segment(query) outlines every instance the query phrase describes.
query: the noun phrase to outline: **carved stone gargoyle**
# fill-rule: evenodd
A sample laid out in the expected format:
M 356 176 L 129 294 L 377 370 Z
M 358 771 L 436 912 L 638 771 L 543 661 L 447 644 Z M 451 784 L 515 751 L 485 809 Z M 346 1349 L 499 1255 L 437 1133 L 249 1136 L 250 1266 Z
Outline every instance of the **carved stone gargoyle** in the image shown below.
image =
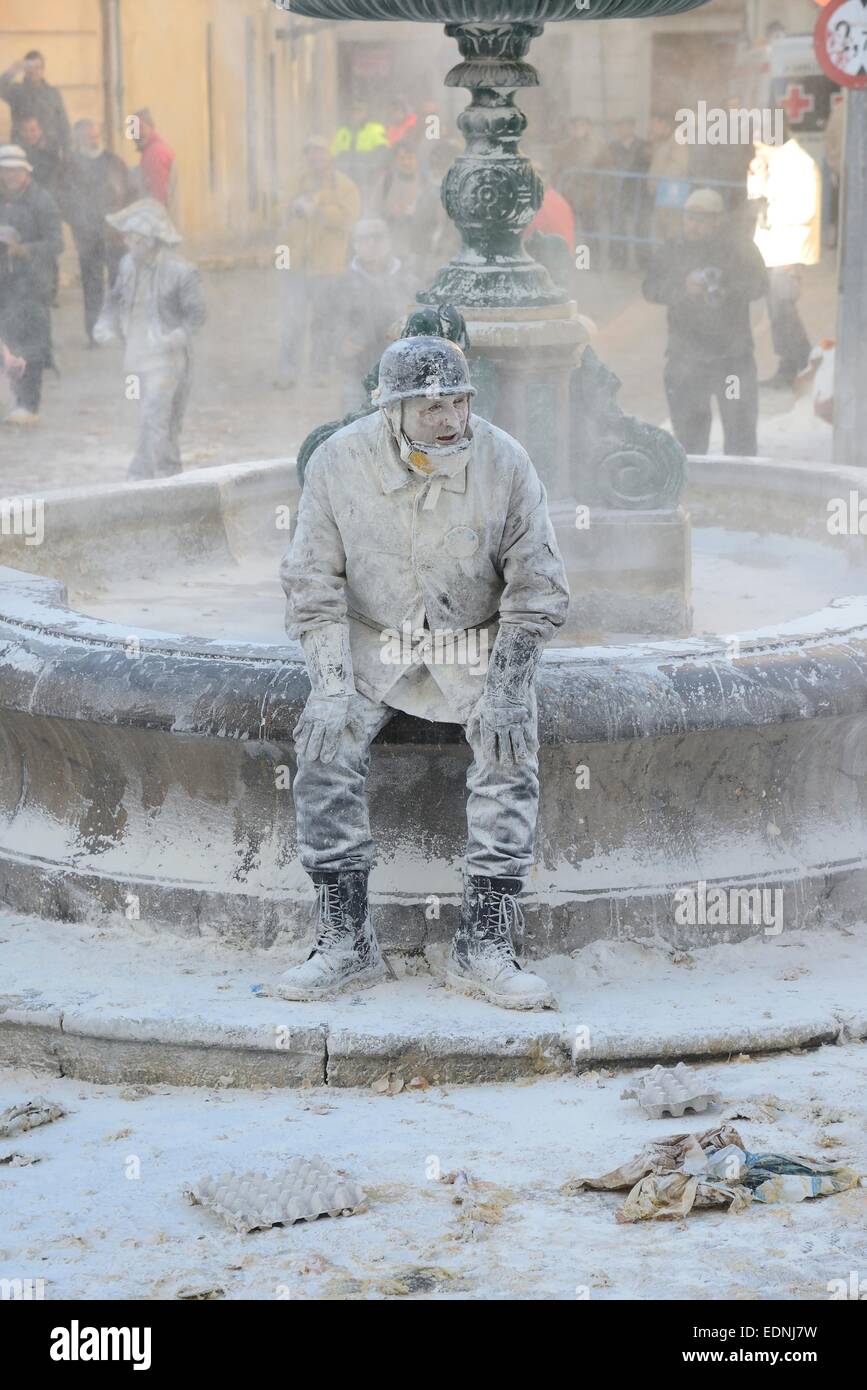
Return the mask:
M 591 507 L 634 510 L 673 510 L 679 503 L 686 476 L 686 454 L 673 435 L 624 412 L 615 399 L 622 383 L 615 373 L 602 363 L 590 347 L 586 347 L 571 380 L 571 452 L 575 495 Z

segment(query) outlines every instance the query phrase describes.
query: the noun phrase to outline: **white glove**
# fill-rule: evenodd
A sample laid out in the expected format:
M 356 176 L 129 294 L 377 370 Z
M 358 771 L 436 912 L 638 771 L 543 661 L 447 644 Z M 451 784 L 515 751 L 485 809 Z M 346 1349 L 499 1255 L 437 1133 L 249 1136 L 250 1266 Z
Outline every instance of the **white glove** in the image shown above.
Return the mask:
M 298 755 L 312 760 L 319 758 L 326 764 L 334 760 L 343 733 L 350 721 L 350 700 L 355 691 L 348 627 L 341 622 L 332 622 L 307 631 L 301 638 L 311 685 L 311 692 L 298 723 L 293 731 Z
M 526 705 L 503 698 L 493 698 L 485 694 L 471 720 L 471 725 L 479 720 L 483 759 L 489 763 L 513 761 L 519 763 L 530 761 L 535 737 L 534 722 L 531 710 Z
M 349 723 L 349 713 L 350 699 L 349 695 L 324 696 L 311 693 L 293 733 L 297 756 L 310 760 L 321 758 L 322 763 L 330 763 L 337 753 L 342 735 Z
M 489 659 L 485 689 L 469 721 L 468 731 L 479 721 L 482 759 L 491 763 L 512 761 L 519 763 L 531 761 L 538 744 L 530 695 L 543 644 L 532 631 L 515 625 L 501 624 Z

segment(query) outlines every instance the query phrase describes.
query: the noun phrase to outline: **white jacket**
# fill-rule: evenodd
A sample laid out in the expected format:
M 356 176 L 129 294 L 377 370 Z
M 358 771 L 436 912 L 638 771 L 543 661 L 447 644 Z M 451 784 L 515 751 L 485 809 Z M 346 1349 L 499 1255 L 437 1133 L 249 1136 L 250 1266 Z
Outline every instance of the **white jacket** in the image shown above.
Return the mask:
M 545 490 L 525 450 L 511 436 L 479 417 L 470 416 L 471 455 L 443 461 L 435 474 L 423 477 L 404 463 L 384 416 L 378 411 L 339 430 L 316 450 L 307 467 L 295 533 L 280 568 L 287 599 L 287 633 L 293 640 L 334 624 L 348 625 L 355 688 L 368 697 L 429 718 L 466 720 L 483 692 L 484 672 L 474 658 L 479 639 L 492 651 L 499 620 L 528 629 L 547 642 L 566 619 L 569 601 L 568 581 L 549 515 Z M 418 633 L 425 621 L 434 634 L 477 633 L 466 645 L 470 659 L 444 659 L 424 660 L 414 638 L 411 666 L 383 660 L 389 634 Z M 424 699 L 424 684 L 443 700 Z
M 760 146 L 748 178 L 748 198 L 767 198 L 766 212 L 756 230 L 755 241 L 767 268 L 815 264 L 820 260 L 821 238 L 821 176 L 817 164 L 793 137 L 781 146 Z

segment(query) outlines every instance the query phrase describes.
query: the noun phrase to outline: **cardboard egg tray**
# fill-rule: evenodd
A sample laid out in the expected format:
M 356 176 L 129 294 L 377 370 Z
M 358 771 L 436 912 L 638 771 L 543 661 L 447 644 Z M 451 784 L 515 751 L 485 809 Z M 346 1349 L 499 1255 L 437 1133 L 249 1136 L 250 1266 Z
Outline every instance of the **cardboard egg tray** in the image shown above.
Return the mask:
M 719 1104 L 719 1093 L 703 1090 L 694 1074 L 681 1061 L 673 1070 L 657 1065 L 638 1082 L 637 1086 L 622 1090 L 621 1099 L 636 1099 L 644 1112 L 652 1118 L 657 1119 L 667 1115 L 677 1118 L 682 1117 L 686 1111 L 701 1113 L 711 1105 Z
M 282 1171 L 272 1176 L 250 1171 L 203 1177 L 195 1186 L 186 1190 L 190 1201 L 204 1206 L 221 1216 L 230 1227 L 240 1232 L 292 1224 L 301 1220 L 312 1221 L 323 1215 L 336 1216 L 354 1214 L 364 1201 L 364 1194 L 359 1185 L 331 1173 L 319 1155 L 311 1159 L 293 1158 Z

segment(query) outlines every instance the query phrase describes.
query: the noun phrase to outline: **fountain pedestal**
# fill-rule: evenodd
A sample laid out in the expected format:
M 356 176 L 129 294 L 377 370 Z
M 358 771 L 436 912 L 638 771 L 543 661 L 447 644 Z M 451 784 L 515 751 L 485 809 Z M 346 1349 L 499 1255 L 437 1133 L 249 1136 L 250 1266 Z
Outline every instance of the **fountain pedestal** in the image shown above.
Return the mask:
M 528 122 L 514 103 L 514 89 L 538 85 L 539 76 L 526 59 L 531 40 L 543 31 L 537 23 L 451 23 L 445 31 L 457 40 L 463 61 L 448 74 L 445 85 L 467 88 L 473 99 L 457 121 L 468 145 L 443 180 L 442 203 L 462 234 L 462 250 L 416 298 L 426 304 L 453 303 L 464 315 L 470 340 L 472 365 L 481 365 L 482 392 L 474 407 L 524 444 L 546 486 L 552 518 L 567 567 L 573 598 L 564 640 L 627 632 L 649 635 L 683 635 L 689 630 L 690 555 L 688 521 L 677 501 L 683 481 L 683 453 L 670 437 L 623 414 L 612 401 L 619 382 L 596 363 L 584 374 L 580 358 L 587 331 L 575 305 L 527 251 L 522 238 L 542 203 L 544 189 L 535 168 L 517 147 Z
M 567 621 L 559 636 L 569 644 L 613 635 L 684 636 L 691 628 L 691 558 L 689 517 L 679 502 L 685 479 L 685 455 L 670 434 L 624 413 L 615 400 L 620 383 L 587 346 L 584 326 L 572 303 L 552 308 L 519 311 L 466 309 L 471 374 L 480 388 L 472 408 L 517 438 L 526 448 L 546 488 L 551 517 L 568 574 L 572 596 Z
M 573 488 L 571 457 L 571 408 L 572 374 L 580 363 L 580 354 L 588 336 L 572 302 L 543 310 L 476 309 L 462 306 L 470 343 L 468 354 L 471 372 L 479 391 L 472 408 L 518 439 L 528 451 L 548 491 L 549 499 L 568 498 Z

